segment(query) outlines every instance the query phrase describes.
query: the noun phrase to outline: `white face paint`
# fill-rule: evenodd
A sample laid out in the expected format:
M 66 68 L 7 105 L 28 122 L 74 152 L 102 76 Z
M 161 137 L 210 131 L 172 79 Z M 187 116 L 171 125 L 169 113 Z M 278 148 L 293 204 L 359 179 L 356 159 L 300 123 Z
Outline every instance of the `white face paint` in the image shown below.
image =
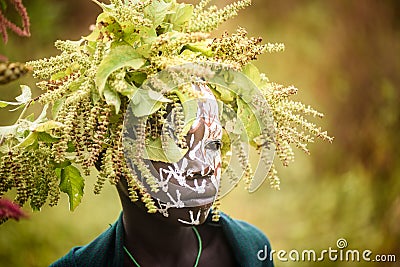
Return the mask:
M 159 188 L 158 192 L 149 191 L 153 198 L 157 200 L 159 205 L 159 210 L 164 216 L 168 216 L 168 208 L 182 208 L 203 206 L 212 204 L 215 200 L 217 196 L 220 183 L 221 173 L 221 155 L 220 150 L 222 134 L 222 127 L 219 120 L 218 103 L 207 85 L 200 85 L 193 85 L 193 88 L 201 92 L 203 97 L 198 100 L 198 107 L 197 116 L 187 136 L 189 150 L 181 160 L 175 163 L 170 163 L 152 162 L 150 169 L 157 181 Z M 201 210 L 190 210 L 186 218 L 190 218 L 190 221 L 178 219 L 179 222 L 190 224 L 198 224 L 201 211 L 208 215 L 209 209 Z

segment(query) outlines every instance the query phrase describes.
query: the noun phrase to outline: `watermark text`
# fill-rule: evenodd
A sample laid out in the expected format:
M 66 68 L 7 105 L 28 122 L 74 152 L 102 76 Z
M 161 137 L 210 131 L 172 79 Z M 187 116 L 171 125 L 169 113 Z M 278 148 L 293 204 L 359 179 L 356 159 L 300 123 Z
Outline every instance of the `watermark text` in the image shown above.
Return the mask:
M 269 260 L 271 261 L 275 258 L 281 262 L 294 261 L 314 262 L 318 262 L 327 260 L 332 261 L 357 262 L 365 261 L 366 262 L 396 262 L 396 254 L 375 254 L 370 250 L 346 249 L 348 245 L 347 240 L 343 238 L 339 238 L 336 243 L 336 248 L 328 247 L 330 248 L 318 251 L 312 249 L 302 250 L 298 250 L 294 249 L 289 251 L 285 250 L 272 250 L 268 251 L 268 247 L 266 246 L 262 249 L 257 252 L 257 256 L 258 260 L 262 261 Z

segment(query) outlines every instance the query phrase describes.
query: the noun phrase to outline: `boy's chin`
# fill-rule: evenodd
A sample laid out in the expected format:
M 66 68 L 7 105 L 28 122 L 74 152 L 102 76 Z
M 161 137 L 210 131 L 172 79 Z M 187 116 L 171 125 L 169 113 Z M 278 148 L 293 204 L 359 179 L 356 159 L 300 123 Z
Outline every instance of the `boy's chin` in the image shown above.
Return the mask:
M 170 224 L 184 226 L 194 226 L 203 224 L 207 219 L 209 213 L 211 209 L 212 203 L 206 205 L 193 207 L 177 208 L 169 208 L 167 214 L 159 214 L 164 218 L 162 219 L 166 221 Z

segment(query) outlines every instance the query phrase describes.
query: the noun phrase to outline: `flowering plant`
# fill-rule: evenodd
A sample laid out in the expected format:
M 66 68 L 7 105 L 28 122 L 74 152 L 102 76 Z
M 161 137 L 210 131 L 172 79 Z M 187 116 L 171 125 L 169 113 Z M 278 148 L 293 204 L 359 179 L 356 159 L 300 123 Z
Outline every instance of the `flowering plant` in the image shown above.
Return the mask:
M 250 191 L 254 191 L 267 177 L 273 188 L 279 188 L 279 181 L 273 163 L 261 180 L 254 184 L 251 165 L 241 143 L 233 140 L 242 140 L 245 133 L 248 144 L 256 150 L 272 145 L 280 161 L 286 166 L 293 160 L 292 144 L 309 154 L 307 144 L 316 137 L 332 141 L 326 132 L 307 120 L 306 116 L 322 117 L 321 113 L 308 106 L 289 98 L 298 92 L 294 86 L 285 87 L 272 82 L 251 63 L 261 53 L 283 51 L 283 44 L 262 44 L 261 38 L 248 37 L 245 29 L 239 27 L 234 34 L 224 33 L 221 37 L 213 38 L 209 34 L 225 21 L 237 15 L 238 11 L 251 4 L 251 0 L 240 0 L 221 9 L 209 5 L 210 0 L 202 0 L 195 6 L 170 0 L 112 0 L 110 5 L 94 1 L 102 7 L 103 11 L 98 17 L 91 34 L 77 41 L 56 41 L 55 46 L 62 52 L 54 57 L 27 62 L 28 66 L 33 69 L 34 77 L 40 79 L 37 86 L 46 92 L 32 100 L 29 87 L 22 86 L 22 94 L 13 102 L 0 101 L 0 107 L 14 105 L 24 110 L 14 125 L 0 127 L 1 140 L 0 145 L 0 195 L 16 187 L 16 203 L 22 205 L 29 200 L 33 210 L 39 210 L 47 202 L 56 206 L 60 192 L 68 193 L 71 211 L 79 204 L 83 195 L 85 175 L 90 175 L 95 165 L 99 171 L 95 192 L 99 193 L 106 179 L 115 184 L 123 177 L 127 178 L 133 202 L 140 198 L 151 213 L 156 211 L 155 203 L 141 183 L 135 178 L 136 174 L 126 167 L 122 142 L 124 116 L 129 106 L 136 117 L 147 119 L 138 120 L 136 141 L 133 145 L 137 152 L 134 162 L 138 172 L 145 176 L 147 172 L 141 151 L 147 150 L 145 158 L 158 161 L 170 162 L 177 159 L 168 151 L 179 151 L 178 158 L 186 152 L 184 138 L 193 115 L 191 101 L 199 97 L 189 84 L 199 83 L 209 68 L 217 63 L 225 66 L 218 70 L 214 83 L 206 83 L 217 99 L 232 110 L 233 115 L 226 119 L 223 151 L 222 155 L 226 160 L 235 152 L 244 170 L 243 176 Z M 167 71 L 168 79 L 159 79 L 157 74 L 174 66 L 184 66 L 189 63 L 199 65 L 203 73 L 188 72 L 189 85 L 181 83 L 173 71 Z M 176 138 L 167 138 L 162 126 L 166 121 L 166 112 L 173 110 L 176 115 Z M 43 112 L 36 118 L 33 114 L 26 116 L 26 108 L 37 102 L 43 105 Z M 274 137 L 256 121 L 256 117 L 263 119 L 272 115 L 273 121 L 265 122 L 264 127 L 273 127 Z M 222 164 L 227 176 L 234 175 L 228 164 Z M 165 86 L 170 80 L 177 86 Z M 240 178 L 233 178 L 235 185 Z M 257 93 L 250 88 L 257 88 Z

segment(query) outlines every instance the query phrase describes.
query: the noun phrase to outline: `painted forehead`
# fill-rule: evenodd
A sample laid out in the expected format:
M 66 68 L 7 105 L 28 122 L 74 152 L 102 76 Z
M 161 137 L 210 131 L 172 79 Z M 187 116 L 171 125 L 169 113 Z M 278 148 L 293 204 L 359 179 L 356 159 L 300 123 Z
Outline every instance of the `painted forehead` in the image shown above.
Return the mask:
M 204 129 L 204 134 L 202 140 L 211 139 L 217 140 L 222 138 L 222 127 L 220 123 L 219 114 L 218 103 L 215 97 L 207 85 L 200 84 L 198 85 L 192 85 L 194 89 L 202 93 L 202 98 L 198 100 L 198 107 L 196 120 L 193 123 L 191 128 L 190 133 L 197 135 Z M 203 125 L 205 127 L 199 127 Z

